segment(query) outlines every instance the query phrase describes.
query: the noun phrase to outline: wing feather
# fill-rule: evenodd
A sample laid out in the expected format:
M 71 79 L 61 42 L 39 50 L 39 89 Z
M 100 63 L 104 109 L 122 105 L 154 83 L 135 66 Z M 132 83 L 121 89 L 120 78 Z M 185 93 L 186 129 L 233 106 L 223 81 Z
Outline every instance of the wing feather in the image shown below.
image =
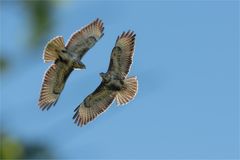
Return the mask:
M 66 47 L 69 52 L 74 53 L 78 55 L 80 59 L 84 56 L 87 51 L 94 46 L 97 41 L 103 36 L 103 29 L 104 31 L 103 23 L 101 20 L 97 19 L 96 20 L 79 30 L 74 33 L 73 34 L 69 40 Z
M 86 97 L 82 103 L 74 110 L 75 112 L 73 119 L 74 119 L 76 124 L 81 126 L 86 124 L 94 119 L 98 116 L 105 111 L 106 111 L 113 101 L 116 95 L 116 93 L 106 88 L 103 82 L 102 82 L 94 92 Z
M 72 68 L 68 67 L 63 63 L 58 61 L 56 64 L 52 64 L 48 70 L 46 71 L 43 82 L 40 95 L 39 102 L 38 104 L 42 110 L 46 109 L 48 110 L 51 106 L 56 104 L 59 97 L 64 87 L 66 81 L 68 77 L 72 71 Z
M 49 41 L 45 47 L 43 54 L 43 59 L 45 62 L 49 62 L 54 61 L 59 58 L 59 53 L 60 51 L 65 49 L 64 42 L 64 40 L 62 36 L 59 36 L 55 37 Z
M 110 64 L 108 70 L 108 72 L 114 72 L 119 75 L 121 76 L 123 75 L 127 76 L 131 66 L 134 53 L 135 38 L 136 34 L 135 35 L 133 31 L 127 31 L 129 32 L 124 32 L 119 36 L 118 37 L 116 41 L 115 46 L 112 51 L 111 55 Z

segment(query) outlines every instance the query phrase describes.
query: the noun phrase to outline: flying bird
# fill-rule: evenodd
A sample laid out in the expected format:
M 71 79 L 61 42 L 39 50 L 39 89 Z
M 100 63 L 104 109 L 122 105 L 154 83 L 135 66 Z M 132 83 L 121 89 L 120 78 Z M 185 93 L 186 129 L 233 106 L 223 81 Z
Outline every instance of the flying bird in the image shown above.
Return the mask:
M 112 104 L 115 99 L 118 105 L 123 105 L 127 103 L 135 97 L 138 89 L 138 84 L 137 77 L 127 77 L 129 71 L 133 60 L 134 49 L 135 39 L 135 35 L 133 31 L 128 31 L 127 33 L 123 32 L 117 39 L 114 47 L 112 50 L 110 61 L 110 64 L 106 73 L 100 73 L 101 78 L 102 80 L 100 84 L 94 92 L 87 96 L 81 104 L 74 110 L 75 114 L 74 114 L 73 118 L 76 124 L 82 126 L 86 124 L 94 119 L 99 115 L 105 111 Z
M 98 40 L 104 35 L 103 32 L 104 29 L 102 20 L 97 19 L 79 30 L 72 34 L 65 47 L 64 40 L 62 36 L 58 36 L 49 41 L 46 46 L 43 53 L 43 58 L 44 62 L 54 62 L 49 68 L 46 72 L 44 77 L 42 86 L 38 105 L 39 105 L 42 110 L 46 109 L 48 110 L 51 106 L 56 104 L 59 97 L 64 87 L 66 81 L 69 76 L 74 69 L 86 69 L 85 65 L 81 60 L 88 50 L 93 47 Z

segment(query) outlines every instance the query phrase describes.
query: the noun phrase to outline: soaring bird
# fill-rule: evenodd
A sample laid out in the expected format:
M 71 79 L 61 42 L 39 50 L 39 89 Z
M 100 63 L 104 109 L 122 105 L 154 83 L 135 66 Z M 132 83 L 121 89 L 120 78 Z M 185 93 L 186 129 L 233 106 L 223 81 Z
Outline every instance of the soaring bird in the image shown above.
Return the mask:
M 46 109 L 48 110 L 51 106 L 56 104 L 59 97 L 64 87 L 66 81 L 69 76 L 74 69 L 85 69 L 85 66 L 81 60 L 88 50 L 93 47 L 98 40 L 103 36 L 103 31 L 104 29 L 102 20 L 96 19 L 91 23 L 79 30 L 72 34 L 65 47 L 64 41 L 62 36 L 58 36 L 49 41 L 46 46 L 43 53 L 43 58 L 44 62 L 54 62 L 49 68 L 46 72 L 44 77 L 39 100 L 39 105 L 42 110 Z
M 137 77 L 127 77 L 129 71 L 133 60 L 134 48 L 135 39 L 135 35 L 133 31 L 127 31 L 129 32 L 124 32 L 118 37 L 116 41 L 115 46 L 112 50 L 111 56 L 110 63 L 107 73 L 100 73 L 101 78 L 102 80 L 100 84 L 94 92 L 87 96 L 81 104 L 74 110 L 75 114 L 74 114 L 73 118 L 76 124 L 81 126 L 86 124 L 94 119 L 108 108 L 112 103 L 115 99 L 118 105 L 123 105 L 127 103 L 134 98 L 137 92 L 138 84 Z

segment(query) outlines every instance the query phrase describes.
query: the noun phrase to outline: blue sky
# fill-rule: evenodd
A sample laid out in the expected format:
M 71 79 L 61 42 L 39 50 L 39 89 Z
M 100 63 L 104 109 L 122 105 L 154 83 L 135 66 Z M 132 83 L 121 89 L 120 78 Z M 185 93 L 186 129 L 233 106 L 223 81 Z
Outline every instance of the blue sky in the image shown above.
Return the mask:
M 1 9 L 1 48 L 4 52 L 2 54 L 11 60 L 11 66 L 8 73 L 1 75 L 1 120 L 4 129 L 12 135 L 28 141 L 42 141 L 48 144 L 57 158 L 122 158 L 142 158 L 175 159 L 187 158 L 192 159 L 230 159 L 239 158 L 239 1 L 233 1 L 132 1 L 128 2 L 94 1 L 63 1 L 54 8 L 52 15 L 55 24 L 54 28 L 36 48 L 29 48 L 27 38 L 31 29 L 26 10 L 18 3 L 10 3 Z M 99 73 L 107 70 L 111 51 L 117 36 L 128 29 L 136 31 L 136 44 L 134 61 L 130 75 L 137 75 L 139 82 L 139 92 L 134 101 L 122 107 L 117 107 L 114 103 L 105 113 L 88 125 L 81 128 L 76 126 L 72 121 L 73 111 L 83 99 L 99 85 L 100 81 Z M 103 20 L 105 27 L 105 35 L 88 53 L 82 61 L 87 65 L 87 70 L 73 72 L 67 82 L 64 90 L 56 106 L 45 113 L 38 109 L 37 103 L 43 75 L 50 64 L 44 64 L 41 58 L 43 49 L 47 41 L 58 35 L 63 35 L 66 41 L 73 32 L 92 21 L 97 17 Z

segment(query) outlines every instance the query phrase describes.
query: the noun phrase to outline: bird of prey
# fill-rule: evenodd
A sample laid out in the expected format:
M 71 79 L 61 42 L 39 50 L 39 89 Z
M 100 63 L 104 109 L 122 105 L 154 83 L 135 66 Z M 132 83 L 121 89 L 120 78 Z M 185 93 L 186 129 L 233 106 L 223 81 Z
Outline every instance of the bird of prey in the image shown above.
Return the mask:
M 100 73 L 101 78 L 102 80 L 100 84 L 94 92 L 87 96 L 81 104 L 74 110 L 75 114 L 74 114 L 73 118 L 76 124 L 82 126 L 86 124 L 96 118 L 100 114 L 105 111 L 112 104 L 115 99 L 118 105 L 123 105 L 127 103 L 135 97 L 138 89 L 138 84 L 137 77 L 127 77 L 129 71 L 132 63 L 134 51 L 135 35 L 133 31 L 128 31 L 127 33 L 123 32 L 117 39 L 114 47 L 111 54 L 110 63 L 107 73 Z
M 49 41 L 46 46 L 43 53 L 43 58 L 44 62 L 54 62 L 49 68 L 46 72 L 44 78 L 41 90 L 39 101 L 39 105 L 42 110 L 48 109 L 53 105 L 55 105 L 64 87 L 65 83 L 71 72 L 75 69 L 86 69 L 85 65 L 83 64 L 81 60 L 85 54 L 90 48 L 94 46 L 97 41 L 103 36 L 103 31 L 104 29 L 102 20 L 97 19 L 79 30 L 72 34 L 65 47 L 64 41 L 62 36 L 58 36 Z

